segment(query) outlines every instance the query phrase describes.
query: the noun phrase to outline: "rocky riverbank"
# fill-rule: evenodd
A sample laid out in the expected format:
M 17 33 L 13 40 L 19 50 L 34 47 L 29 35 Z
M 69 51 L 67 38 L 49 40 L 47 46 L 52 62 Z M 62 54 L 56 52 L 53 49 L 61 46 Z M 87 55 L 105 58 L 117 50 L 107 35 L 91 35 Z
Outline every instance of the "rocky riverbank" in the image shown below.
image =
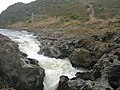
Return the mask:
M 87 35 L 81 35 L 76 37 L 71 34 L 69 36 L 65 36 L 64 33 L 58 33 L 60 34 L 54 32 L 54 34 L 50 35 L 48 35 L 48 33 L 44 31 L 43 31 L 37 35 L 39 36 L 38 38 L 41 42 L 42 45 L 39 53 L 41 54 L 41 53 L 47 56 L 55 58 L 69 58 L 74 68 L 75 67 L 81 67 L 86 68 L 90 70 L 89 72 L 82 73 L 80 72 L 76 73 L 76 77 L 70 79 L 66 76 L 61 76 L 60 78 L 58 90 L 119 90 L 120 88 L 120 77 L 119 73 L 120 67 L 120 31 L 119 29 L 115 31 L 108 31 L 103 34 L 99 35 L 95 34 L 86 36 Z
M 74 78 L 69 78 L 66 76 L 61 76 L 57 90 L 109 90 L 119 90 L 120 88 L 120 74 L 119 76 L 120 70 L 120 31 L 119 29 L 115 31 L 108 31 L 103 34 L 99 35 L 96 34 L 92 35 L 84 35 L 76 36 L 72 35 L 72 34 L 67 36 L 66 34 L 56 31 L 58 32 L 51 32 L 51 34 L 45 30 L 37 32 L 36 35 L 38 35 L 38 40 L 40 40 L 41 44 L 41 49 L 38 53 L 54 58 L 60 58 L 64 59 L 65 58 L 69 58 L 70 62 L 71 62 L 73 67 L 77 67 L 77 68 L 81 67 L 85 68 L 89 70 L 88 72 L 77 72 Z M 43 79 L 45 74 L 43 69 L 39 66 L 37 61 L 29 58 L 28 59 L 26 54 L 20 52 L 17 44 L 13 42 L 8 38 L 2 35 L 0 35 L 0 69 L 1 67 L 0 74 L 0 87 L 1 85 L 0 89 L 7 88 L 15 89 L 20 90 L 43 90 Z
M 19 90 L 43 90 L 43 82 L 45 74 L 44 69 L 42 68 L 38 65 L 38 61 L 28 58 L 27 59 L 27 55 L 19 51 L 18 46 L 17 44 L 12 41 L 7 37 L 0 34 L 0 90 L 16 90 L 14 89 Z

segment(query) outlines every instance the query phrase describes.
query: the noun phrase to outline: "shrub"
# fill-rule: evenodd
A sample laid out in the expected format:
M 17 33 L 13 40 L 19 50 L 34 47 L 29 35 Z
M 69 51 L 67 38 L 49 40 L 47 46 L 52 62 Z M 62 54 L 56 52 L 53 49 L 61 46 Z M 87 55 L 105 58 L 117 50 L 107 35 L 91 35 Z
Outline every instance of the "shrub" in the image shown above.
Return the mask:
M 114 22 L 116 23 L 120 23 L 120 18 L 117 18 Z
M 77 20 L 81 19 L 81 16 L 78 14 L 71 14 L 70 17 L 70 19 Z

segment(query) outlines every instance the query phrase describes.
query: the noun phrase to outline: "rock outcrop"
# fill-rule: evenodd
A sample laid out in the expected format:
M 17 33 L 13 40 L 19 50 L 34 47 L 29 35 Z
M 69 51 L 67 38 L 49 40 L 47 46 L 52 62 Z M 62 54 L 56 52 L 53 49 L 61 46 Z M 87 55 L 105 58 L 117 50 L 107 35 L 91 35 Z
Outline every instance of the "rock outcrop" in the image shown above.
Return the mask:
M 48 49 L 42 50 L 44 49 L 41 49 L 42 53 L 43 53 L 47 52 L 46 56 L 57 58 L 69 58 L 71 62 L 74 67 L 81 67 L 86 68 L 90 70 L 89 72 L 77 72 L 75 77 L 71 79 L 66 76 L 61 76 L 60 79 L 59 83 L 58 90 L 119 90 L 120 88 L 120 79 L 119 75 L 120 59 L 120 30 L 116 30 L 118 31 L 110 32 L 106 32 L 105 34 L 101 35 L 83 36 L 76 38 L 66 39 L 68 38 L 60 39 L 55 37 L 55 39 L 44 39 L 44 44 L 42 47 L 42 48 L 46 47 Z M 55 48 L 52 52 L 51 47 L 53 47 Z M 56 53 L 51 53 L 54 51 Z M 51 43 L 48 43 L 49 42 Z M 62 56 L 63 55 L 65 56 Z
M 89 51 L 83 48 L 79 48 L 81 49 L 77 49 L 69 56 L 71 57 L 69 57 L 71 62 L 74 67 L 83 67 L 87 68 L 88 67 L 92 67 L 92 65 L 94 65 L 96 61 L 96 59 L 94 59 Z
M 61 58 L 61 59 L 65 58 L 69 58 L 73 66 L 78 67 L 80 67 L 91 68 L 99 59 L 101 57 L 106 53 L 108 53 L 112 50 L 116 49 L 116 48 L 120 47 L 119 41 L 120 43 L 119 36 L 120 32 L 119 30 L 116 32 L 107 32 L 103 35 L 98 35 L 86 36 L 82 36 L 82 35 L 78 38 L 79 37 L 74 38 L 70 38 L 64 37 L 61 36 L 61 38 L 56 36 L 52 37 L 45 37 L 41 35 L 39 38 L 41 41 L 43 46 L 41 46 L 40 54 L 45 54 L 43 55 L 48 56 L 54 58 Z M 87 63 L 88 62 L 90 63 Z
M 112 50 L 112 51 L 108 53 L 103 55 L 97 62 L 95 65 L 94 65 L 92 70 L 88 72 L 84 72 L 82 73 L 80 72 L 76 73 L 76 77 L 73 78 L 68 80 L 69 81 L 65 81 L 64 84 L 61 85 L 60 83 L 59 88 L 58 90 L 119 90 L 120 86 L 120 74 L 119 76 L 120 72 L 119 73 L 120 69 L 120 62 L 118 56 L 115 54 L 116 50 Z
M 76 77 L 72 78 L 73 79 L 64 80 L 64 82 L 61 86 L 61 83 L 59 85 L 59 89 L 57 90 L 119 90 L 120 88 L 120 44 L 119 46 L 120 42 L 119 43 L 120 36 L 119 38 L 120 33 L 119 30 L 116 32 L 111 33 L 107 32 L 105 35 L 101 36 L 92 36 L 91 38 L 95 37 L 94 38 L 94 42 L 92 45 L 91 42 L 90 43 L 89 40 L 91 41 L 93 39 L 87 38 L 81 41 L 80 39 L 80 44 L 77 45 L 79 45 L 84 43 L 84 45 L 82 45 L 82 49 L 83 47 L 86 48 L 81 50 L 81 47 L 76 51 L 71 55 L 73 55 L 71 59 L 74 63 L 75 61 L 75 65 L 78 64 L 81 66 L 86 65 L 86 63 L 84 62 L 84 64 L 81 62 L 85 61 L 86 61 L 89 65 L 91 60 L 89 58 L 95 57 L 93 58 L 96 59 L 94 64 L 92 66 L 90 71 L 88 72 L 78 72 L 76 73 Z M 89 53 L 91 52 L 95 54 L 90 55 Z M 95 44 L 96 42 L 100 44 Z M 61 78 L 60 77 L 60 82 L 61 82 Z M 90 44 L 86 43 L 89 42 L 89 43 Z M 66 77 L 65 75 L 64 77 Z
M 43 69 L 39 66 L 37 61 L 32 59 L 27 59 L 27 55 L 23 53 L 20 52 L 18 48 L 18 45 L 12 41 L 7 37 L 0 34 L 0 89 L 2 90 L 2 88 L 13 88 L 9 90 L 12 90 L 14 87 L 14 89 L 19 90 L 43 90 L 43 80 L 45 75 L 44 70 L 45 69 Z

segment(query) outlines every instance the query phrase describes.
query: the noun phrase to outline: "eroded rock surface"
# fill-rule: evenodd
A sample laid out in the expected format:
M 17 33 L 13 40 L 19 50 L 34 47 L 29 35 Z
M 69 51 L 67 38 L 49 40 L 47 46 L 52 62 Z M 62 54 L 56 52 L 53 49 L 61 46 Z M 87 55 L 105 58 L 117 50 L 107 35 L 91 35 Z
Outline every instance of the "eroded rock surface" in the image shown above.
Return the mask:
M 47 51 L 46 51 L 42 49 L 42 53 L 49 51 L 50 52 L 45 55 L 47 56 L 57 58 L 65 58 L 69 58 L 71 62 L 74 67 L 81 67 L 86 68 L 90 70 L 89 72 L 78 72 L 75 77 L 71 79 L 66 76 L 61 76 L 58 88 L 58 90 L 119 90 L 120 88 L 119 72 L 120 60 L 120 30 L 113 32 L 106 32 L 105 34 L 101 35 L 83 36 L 82 36 L 78 38 L 73 38 L 69 39 L 65 38 L 66 39 L 61 39 L 57 38 L 53 40 L 48 40 L 44 39 L 45 42 L 48 42 L 41 47 L 47 47 Z M 51 47 L 55 47 L 54 51 L 57 52 L 54 54 L 53 52 L 51 55 Z M 60 56 L 60 55 L 64 54 L 65 55 L 64 57 Z M 56 56 L 55 54 L 57 54 L 57 57 Z M 64 50 L 62 49 L 64 48 Z M 49 42 L 51 43 L 48 43 Z M 63 53 L 62 51 L 63 50 Z
M 18 45 L 12 41 L 7 37 L 0 34 L 0 89 L 4 88 L 5 87 L 9 88 L 11 87 L 18 90 L 43 90 L 43 80 L 45 75 L 44 70 L 45 69 L 43 69 L 39 66 L 37 61 L 32 59 L 27 59 L 27 55 L 23 53 L 20 52 L 18 48 Z M 12 90 L 11 88 L 10 90 Z

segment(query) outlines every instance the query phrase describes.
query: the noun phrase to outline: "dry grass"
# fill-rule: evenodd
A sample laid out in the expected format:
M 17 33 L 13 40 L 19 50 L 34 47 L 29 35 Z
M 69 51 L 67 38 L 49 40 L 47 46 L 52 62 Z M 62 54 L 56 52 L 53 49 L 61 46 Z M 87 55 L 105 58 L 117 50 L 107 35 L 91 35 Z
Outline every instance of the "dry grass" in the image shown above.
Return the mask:
M 58 17 L 59 18 L 53 17 L 54 18 L 51 17 L 40 21 L 34 21 L 33 23 L 23 22 L 19 22 L 12 25 L 7 26 L 10 28 L 19 29 L 29 29 L 42 28 L 46 28 L 50 26 L 51 25 L 53 25 L 59 22 L 60 22 L 60 18 Z
M 31 23 L 20 22 L 9 26 L 10 28 L 19 29 L 24 29 L 33 30 L 31 31 L 36 32 L 35 30 L 37 30 L 37 32 L 40 32 L 43 30 L 41 29 L 48 28 L 46 31 L 43 32 L 47 33 L 49 36 L 49 34 L 52 35 L 53 33 L 64 34 L 63 36 L 74 37 L 78 37 L 82 35 L 84 35 L 89 36 L 87 35 L 103 34 L 108 31 L 114 31 L 120 29 L 120 27 L 117 27 L 113 25 L 109 25 L 108 23 L 110 20 L 109 21 L 105 20 L 98 20 L 83 22 L 79 20 L 71 20 L 67 22 L 63 22 L 61 21 L 61 17 L 55 17 L 51 18 L 48 18 L 41 21 L 39 21 Z M 48 30 L 51 28 L 53 30 Z M 70 29 L 67 27 L 71 27 Z M 74 27 L 79 27 L 77 28 Z M 112 22 L 112 19 L 111 20 Z

